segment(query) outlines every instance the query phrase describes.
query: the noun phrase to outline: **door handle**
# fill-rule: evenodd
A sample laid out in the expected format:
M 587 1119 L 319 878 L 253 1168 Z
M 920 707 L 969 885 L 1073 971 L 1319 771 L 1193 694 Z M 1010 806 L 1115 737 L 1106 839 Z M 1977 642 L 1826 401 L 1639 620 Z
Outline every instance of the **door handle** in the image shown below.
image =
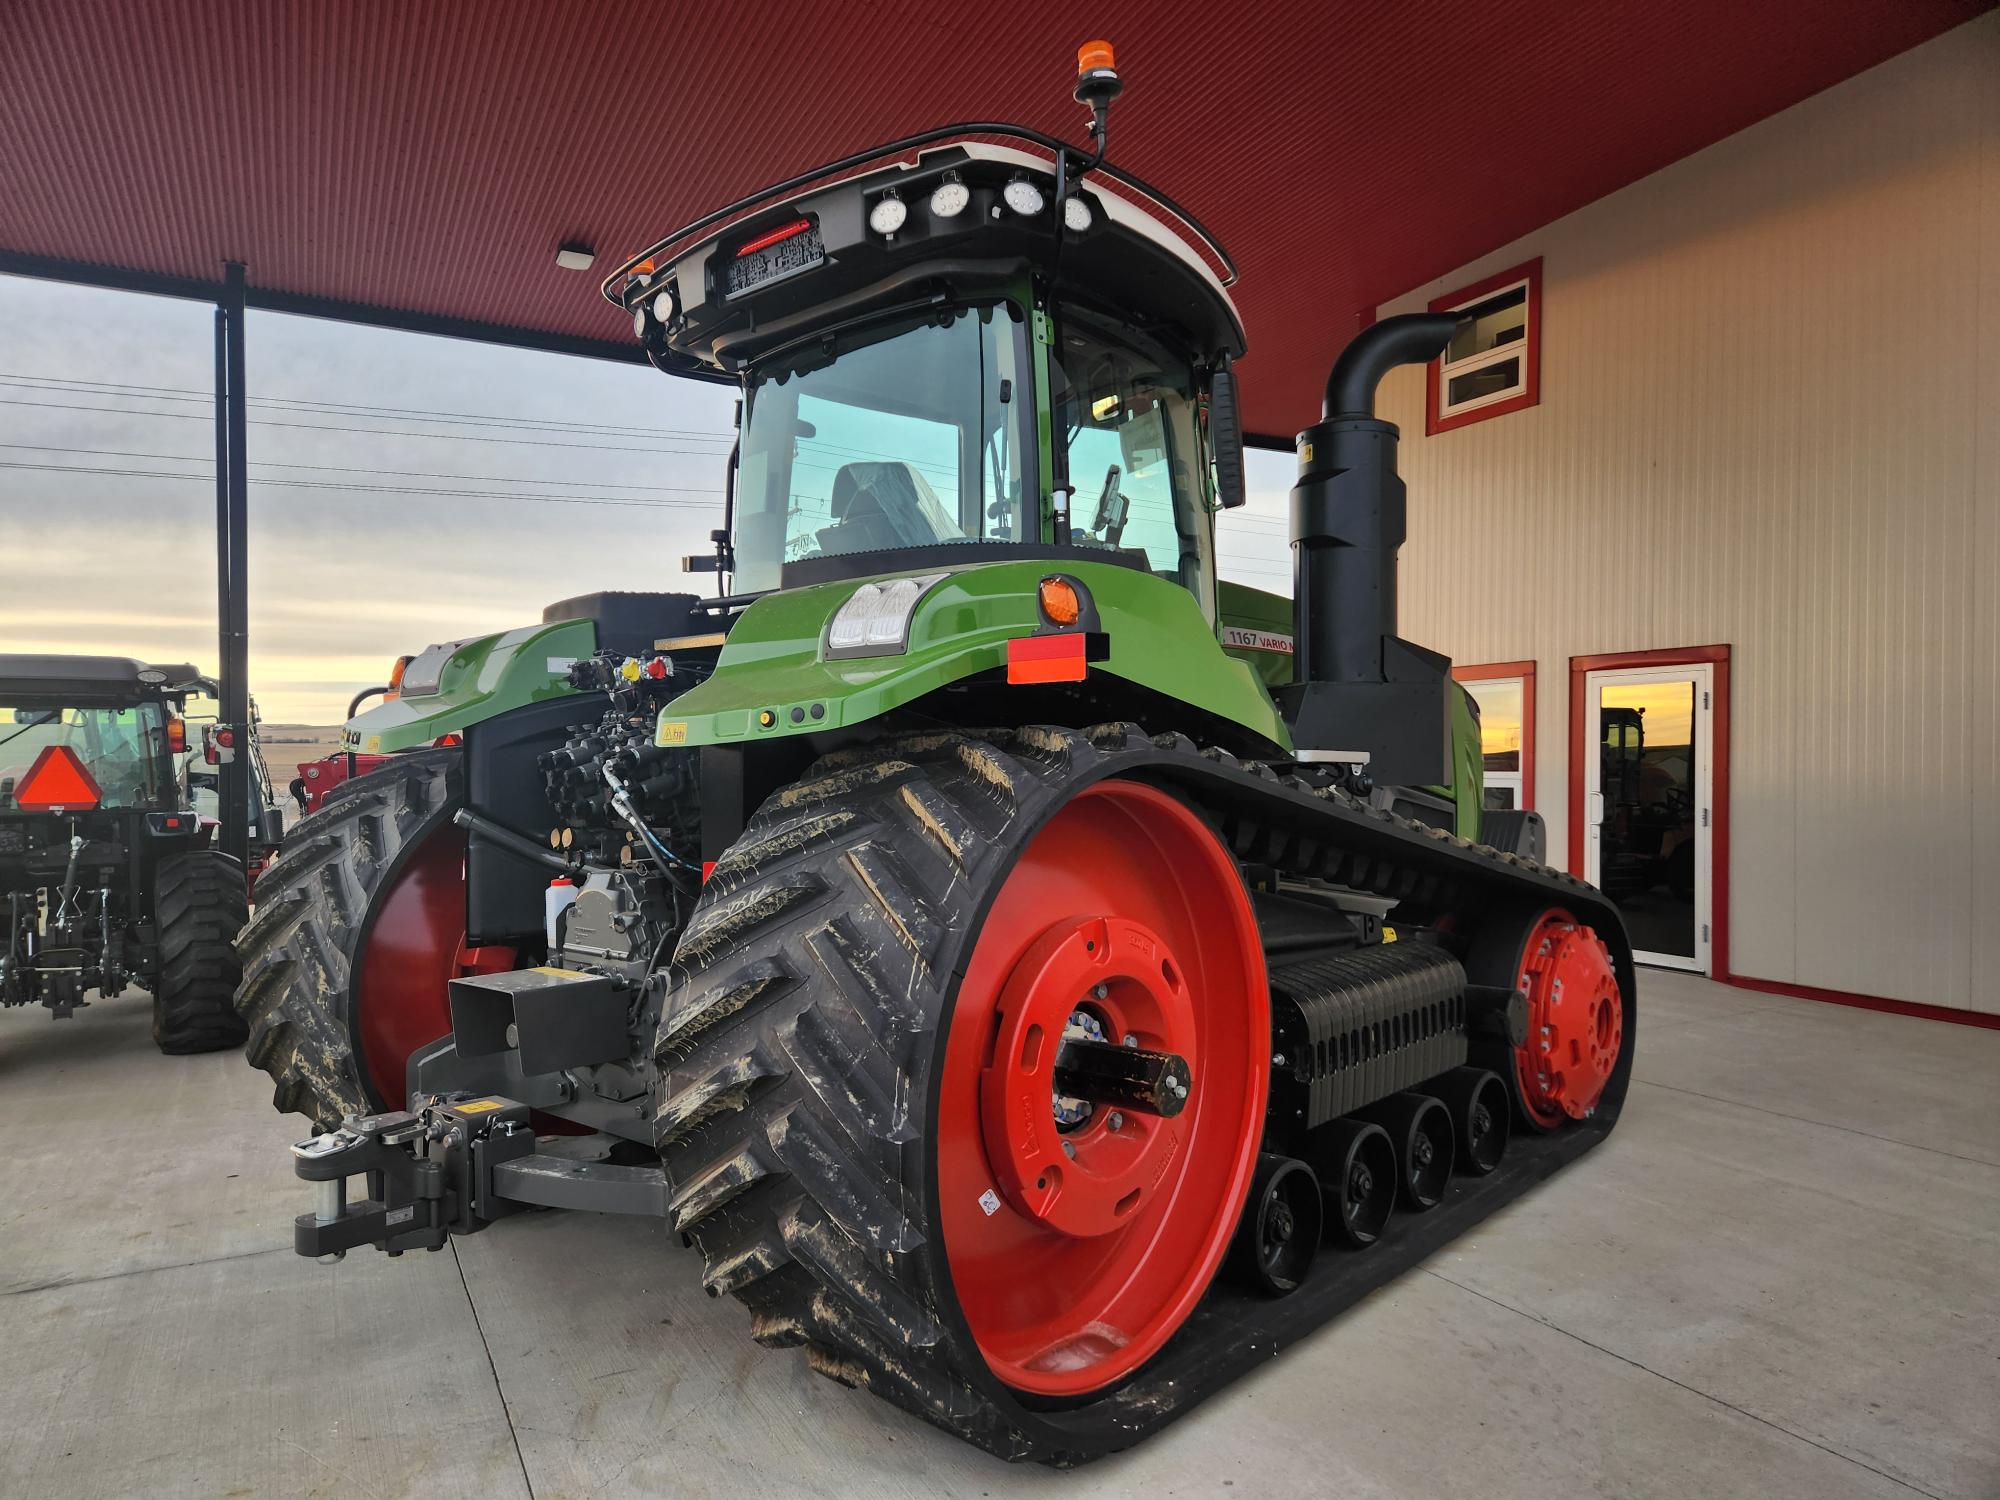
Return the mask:
M 1592 827 L 1601 827 L 1604 820 L 1605 801 L 1603 793 L 1594 791 L 1588 794 L 1586 812 L 1586 823 Z

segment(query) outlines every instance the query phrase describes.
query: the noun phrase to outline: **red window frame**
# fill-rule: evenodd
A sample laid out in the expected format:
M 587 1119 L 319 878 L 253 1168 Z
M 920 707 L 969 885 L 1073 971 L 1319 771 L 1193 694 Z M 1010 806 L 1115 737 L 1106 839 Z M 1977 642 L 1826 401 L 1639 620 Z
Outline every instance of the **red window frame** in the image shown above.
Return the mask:
M 1430 363 L 1426 373 L 1426 434 L 1434 435 L 1539 405 L 1542 290 L 1542 259 L 1538 257 L 1429 302 L 1431 312 L 1449 312 L 1521 280 L 1527 282 L 1524 364 L 1524 389 L 1519 395 L 1473 410 L 1440 416 L 1443 357 Z
M 1468 665 L 1454 664 L 1452 672 L 1454 680 L 1464 683 L 1520 678 L 1523 684 L 1523 719 L 1521 741 L 1521 810 L 1533 810 L 1535 806 L 1536 662 L 1531 660 Z

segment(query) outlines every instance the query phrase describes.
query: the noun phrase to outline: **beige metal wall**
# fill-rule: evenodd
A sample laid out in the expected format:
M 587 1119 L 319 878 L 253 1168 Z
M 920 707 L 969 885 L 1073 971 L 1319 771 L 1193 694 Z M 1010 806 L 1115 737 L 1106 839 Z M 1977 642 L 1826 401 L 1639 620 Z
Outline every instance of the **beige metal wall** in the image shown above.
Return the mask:
M 1734 650 L 1730 968 L 1740 975 L 2000 1013 L 2000 12 L 1871 70 L 1379 309 L 1401 312 L 1537 254 L 1545 258 L 1541 406 L 1426 438 L 1421 371 L 1399 371 L 1385 387 L 1382 413 L 1402 426 L 1412 525 L 1402 575 L 1404 633 L 1469 663 L 1532 657 L 1539 665 L 1537 804 L 1549 817 L 1552 850 L 1566 850 L 1570 656 L 1727 642 Z

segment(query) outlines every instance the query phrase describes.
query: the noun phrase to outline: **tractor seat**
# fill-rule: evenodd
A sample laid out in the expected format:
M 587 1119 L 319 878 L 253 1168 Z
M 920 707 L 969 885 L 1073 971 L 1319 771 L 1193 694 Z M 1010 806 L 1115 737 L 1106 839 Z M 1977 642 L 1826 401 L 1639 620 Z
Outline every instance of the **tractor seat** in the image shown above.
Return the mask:
M 846 463 L 835 473 L 829 505 L 834 524 L 816 531 L 821 552 L 835 554 L 924 546 L 957 538 L 960 533 L 913 468 L 905 462 L 865 462 Z

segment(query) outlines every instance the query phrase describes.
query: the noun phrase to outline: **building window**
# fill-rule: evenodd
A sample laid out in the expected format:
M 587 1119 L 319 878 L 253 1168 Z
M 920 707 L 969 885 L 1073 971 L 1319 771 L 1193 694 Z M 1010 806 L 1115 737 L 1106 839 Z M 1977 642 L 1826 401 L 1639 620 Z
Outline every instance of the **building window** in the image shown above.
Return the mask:
M 1479 708 L 1483 762 L 1484 806 L 1492 810 L 1531 809 L 1534 805 L 1535 665 L 1532 660 L 1453 667 L 1453 677 L 1465 686 Z
M 1430 367 L 1427 406 L 1427 432 L 1433 434 L 1538 404 L 1541 284 L 1541 263 L 1538 259 L 1431 302 L 1430 311 L 1458 313 L 1459 326 L 1444 354 Z

